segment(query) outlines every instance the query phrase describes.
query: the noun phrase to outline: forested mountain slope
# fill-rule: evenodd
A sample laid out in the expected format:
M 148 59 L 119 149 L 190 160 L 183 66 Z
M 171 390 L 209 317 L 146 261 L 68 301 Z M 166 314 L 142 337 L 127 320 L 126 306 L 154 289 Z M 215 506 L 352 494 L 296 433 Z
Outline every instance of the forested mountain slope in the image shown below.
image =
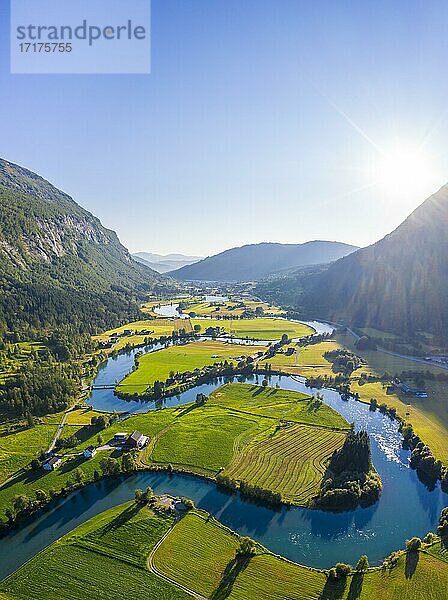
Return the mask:
M 138 312 L 137 298 L 148 291 L 175 285 L 148 268 L 133 261 L 127 250 L 121 245 L 115 233 L 103 227 L 98 219 L 74 202 L 72 198 L 29 170 L 0 159 L 0 327 L 10 329 L 30 326 L 36 328 L 71 323 L 83 330 L 111 326 L 124 318 L 136 316 Z
M 247 245 L 237 248 L 233 248 L 172 272 L 172 276 L 181 280 L 236 281 L 251 281 L 258 280 L 270 274 L 296 267 L 326 263 L 331 262 L 354 251 L 357 247 L 337 242 L 323 241 L 311 241 L 303 244 L 264 243 Z
M 399 333 L 411 333 L 417 331 L 431 332 L 445 339 L 448 335 L 448 184 L 421 204 L 395 231 L 378 242 L 337 261 L 323 272 L 312 275 L 299 274 L 282 282 L 273 282 L 272 288 L 287 289 L 289 298 L 295 306 L 315 315 L 345 321 L 356 326 L 370 326 Z M 265 287 L 269 289 L 269 281 Z

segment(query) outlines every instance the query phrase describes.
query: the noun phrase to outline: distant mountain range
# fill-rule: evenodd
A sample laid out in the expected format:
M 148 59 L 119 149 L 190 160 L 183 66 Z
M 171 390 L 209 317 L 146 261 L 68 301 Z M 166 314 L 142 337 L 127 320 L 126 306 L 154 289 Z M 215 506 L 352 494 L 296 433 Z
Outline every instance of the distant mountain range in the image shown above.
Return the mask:
M 191 256 L 180 254 L 173 254 L 163 255 L 146 252 L 141 252 L 131 255 L 136 261 L 149 267 L 159 273 L 166 273 L 200 261 L 204 257 L 198 256 Z
M 112 326 L 116 323 L 140 315 L 137 302 L 146 292 L 175 287 L 175 283 L 133 260 L 127 250 L 120 243 L 115 233 L 103 227 L 98 219 L 74 202 L 72 198 L 29 170 L 0 158 L 0 328 L 15 329 L 22 327 L 40 328 L 71 323 L 84 330 Z
M 169 274 L 175 278 L 181 280 L 194 280 L 224 282 L 239 281 L 256 281 L 271 274 L 303 266 L 332 262 L 354 251 L 357 247 L 343 243 L 328 241 L 311 241 L 301 244 L 259 243 L 230 249 L 216 255 L 208 257 L 194 264 L 183 267 Z
M 420 331 L 433 333 L 446 340 L 448 336 L 448 185 L 445 185 L 416 209 L 404 222 L 391 233 L 371 246 L 359 250 L 339 260 L 320 272 L 300 272 L 284 278 L 265 282 L 260 286 L 259 292 L 273 299 L 279 299 L 311 315 L 345 321 L 356 326 L 369 326 L 388 331 L 406 334 Z

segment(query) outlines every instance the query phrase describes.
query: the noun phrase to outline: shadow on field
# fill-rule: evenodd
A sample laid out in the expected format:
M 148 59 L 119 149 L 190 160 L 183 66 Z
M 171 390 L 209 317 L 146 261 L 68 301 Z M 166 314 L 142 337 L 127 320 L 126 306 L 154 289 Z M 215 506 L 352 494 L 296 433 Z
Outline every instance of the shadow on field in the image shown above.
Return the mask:
M 419 551 L 410 551 L 408 550 L 406 554 L 405 569 L 405 575 L 406 579 L 411 579 L 414 574 L 418 564 L 419 560 Z
M 101 536 L 106 534 L 122 526 L 138 513 L 140 508 L 134 501 L 130 506 L 126 508 L 121 512 L 111 521 L 106 524 L 101 530 Z M 98 535 L 97 530 L 94 534 Z
M 236 580 L 239 574 L 246 569 L 250 562 L 252 556 L 245 556 L 237 555 L 234 559 L 229 562 L 223 574 L 223 576 L 217 588 L 210 597 L 210 600 L 223 600 L 229 597 Z
M 321 595 L 318 600 L 339 600 L 343 598 L 346 588 L 347 583 L 347 579 L 345 578 L 339 580 L 335 580 L 328 577 Z
M 362 590 L 364 575 L 358 572 L 353 575 L 349 590 L 347 597 L 347 600 L 357 600 L 360 598 Z

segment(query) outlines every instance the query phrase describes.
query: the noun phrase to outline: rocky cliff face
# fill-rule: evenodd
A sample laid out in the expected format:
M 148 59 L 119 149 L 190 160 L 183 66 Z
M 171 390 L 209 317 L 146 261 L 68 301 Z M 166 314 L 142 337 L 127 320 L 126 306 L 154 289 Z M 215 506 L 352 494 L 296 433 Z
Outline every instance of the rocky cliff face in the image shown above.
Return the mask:
M 129 305 L 132 315 L 138 314 L 134 302 L 149 291 L 175 285 L 152 270 L 133 261 L 128 251 L 122 246 L 114 232 L 104 228 L 98 219 L 80 206 L 70 197 L 39 176 L 24 168 L 0 159 L 0 289 L 3 293 L 0 303 L 0 326 L 3 319 L 8 327 L 14 327 L 16 313 L 14 301 L 27 306 L 28 313 L 22 316 L 27 321 L 45 323 L 45 303 L 50 296 L 52 306 L 47 309 L 53 313 L 58 294 L 64 298 L 63 306 L 68 305 L 60 312 L 69 317 L 70 298 L 86 294 L 87 305 L 99 302 L 99 306 L 92 311 L 94 315 L 102 311 L 101 306 L 105 294 L 113 295 L 120 306 L 119 313 Z M 81 308 L 77 299 L 76 303 L 78 312 Z M 65 317 L 61 314 L 61 322 Z

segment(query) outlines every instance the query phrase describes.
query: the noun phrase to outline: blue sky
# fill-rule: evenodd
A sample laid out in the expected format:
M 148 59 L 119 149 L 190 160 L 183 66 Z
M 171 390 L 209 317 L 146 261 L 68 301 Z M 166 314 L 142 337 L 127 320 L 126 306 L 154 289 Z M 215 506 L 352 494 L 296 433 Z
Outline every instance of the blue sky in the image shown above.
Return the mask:
M 9 75 L 9 17 L 5 0 L 0 0 L 0 156 L 36 171 L 72 195 L 75 200 L 102 219 L 132 251 L 181 252 L 208 255 L 232 246 L 262 241 L 301 242 L 311 239 L 334 239 L 366 246 L 390 231 L 429 194 L 448 180 L 448 5 L 447 1 L 381 0 L 356 2 L 340 0 L 152 0 L 152 73 L 148 75 Z

